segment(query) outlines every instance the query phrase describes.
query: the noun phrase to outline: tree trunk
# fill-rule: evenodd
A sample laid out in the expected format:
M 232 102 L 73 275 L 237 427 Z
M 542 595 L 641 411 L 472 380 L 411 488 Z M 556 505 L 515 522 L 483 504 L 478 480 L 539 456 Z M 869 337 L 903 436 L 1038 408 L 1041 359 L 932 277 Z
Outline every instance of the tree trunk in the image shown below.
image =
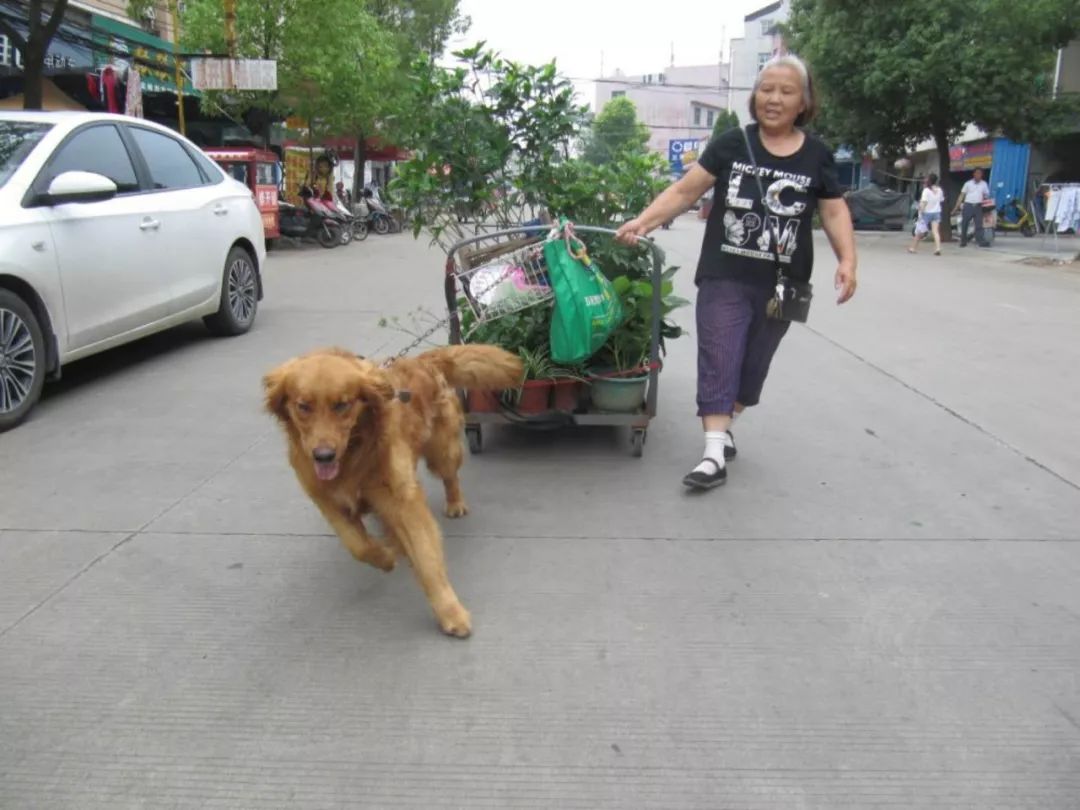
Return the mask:
M 22 52 L 24 72 L 24 110 L 38 110 L 43 108 L 43 89 L 44 63 L 48 50 L 48 46 L 55 34 L 66 10 L 68 0 L 57 0 L 47 21 L 42 23 L 43 0 L 30 0 L 28 17 L 28 35 L 25 40 L 7 24 L 0 25 L 0 31 L 7 35 L 11 44 Z
M 944 124 L 934 124 L 934 137 L 939 159 L 939 180 L 944 196 L 944 201 L 942 205 L 942 217 L 940 225 L 941 238 L 945 243 L 951 239 L 951 222 L 950 213 L 955 202 L 953 192 L 953 185 L 950 173 L 949 142 L 947 128 Z
M 352 194 L 354 203 L 360 200 L 363 188 L 364 174 L 366 164 L 366 139 L 362 133 L 357 135 L 354 156 L 354 172 Z
M 43 110 L 43 93 L 44 61 L 47 45 L 42 43 L 39 37 L 35 37 L 32 30 L 30 40 L 23 54 L 24 60 L 24 110 Z

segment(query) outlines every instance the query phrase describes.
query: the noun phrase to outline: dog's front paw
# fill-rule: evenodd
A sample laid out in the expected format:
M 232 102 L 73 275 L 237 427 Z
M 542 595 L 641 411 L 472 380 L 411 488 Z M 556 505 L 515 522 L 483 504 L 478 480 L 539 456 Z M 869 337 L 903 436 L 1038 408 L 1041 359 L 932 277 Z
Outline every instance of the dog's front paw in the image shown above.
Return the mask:
M 442 632 L 450 636 L 463 639 L 469 637 L 472 631 L 470 613 L 459 603 L 438 612 L 437 619 Z
M 464 500 L 459 500 L 459 501 L 448 503 L 446 507 L 445 514 L 450 518 L 459 518 L 468 514 L 468 506 Z
M 390 572 L 395 568 L 397 556 L 393 549 L 385 546 L 378 546 L 372 552 L 368 560 L 371 565 L 385 572 Z

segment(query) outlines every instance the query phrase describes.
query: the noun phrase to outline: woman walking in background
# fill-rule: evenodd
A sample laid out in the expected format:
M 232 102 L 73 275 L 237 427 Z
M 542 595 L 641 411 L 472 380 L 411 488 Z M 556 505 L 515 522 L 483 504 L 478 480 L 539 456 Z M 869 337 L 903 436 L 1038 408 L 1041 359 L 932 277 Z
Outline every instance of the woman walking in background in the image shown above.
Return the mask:
M 908 248 L 908 252 L 914 254 L 918 245 L 925 236 L 928 230 L 932 232 L 935 245 L 934 255 L 940 255 L 941 250 L 940 229 L 944 192 L 938 185 L 938 176 L 931 172 L 926 179 L 926 183 L 920 198 L 918 220 L 912 245 Z
M 774 354 L 790 323 L 766 315 L 777 284 L 777 262 L 789 280 L 809 282 L 813 264 L 813 214 L 820 208 L 821 221 L 839 263 L 834 278 L 840 304 L 852 298 L 856 288 L 856 256 L 851 215 L 841 193 L 831 149 L 801 128 L 813 119 L 816 105 L 812 80 L 806 65 L 794 55 L 784 55 L 767 62 L 757 77 L 750 101 L 750 115 L 755 122 L 744 133 L 735 127 L 712 140 L 690 172 L 659 195 L 641 215 L 619 228 L 618 239 L 628 244 L 685 211 L 710 188 L 715 187 L 714 205 L 708 219 L 697 271 L 698 409 L 706 436 L 702 460 L 682 478 L 685 486 L 699 491 L 726 483 L 726 462 L 736 455 L 730 427 L 736 414 L 758 402 Z

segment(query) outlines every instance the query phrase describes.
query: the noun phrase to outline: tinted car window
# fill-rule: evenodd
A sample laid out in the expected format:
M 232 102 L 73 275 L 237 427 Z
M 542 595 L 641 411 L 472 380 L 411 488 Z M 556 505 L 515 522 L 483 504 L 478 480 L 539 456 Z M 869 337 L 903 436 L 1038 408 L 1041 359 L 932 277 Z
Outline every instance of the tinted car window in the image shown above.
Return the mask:
M 147 162 L 155 189 L 183 189 L 204 185 L 201 173 L 183 145 L 179 141 L 160 133 L 135 127 L 130 130 L 139 149 Z
M 100 125 L 81 130 L 60 147 L 49 164 L 48 173 L 49 181 L 65 171 L 82 171 L 100 174 L 112 180 L 120 193 L 138 191 L 139 184 L 130 156 L 116 128 L 112 125 Z
M 200 151 L 189 149 L 189 152 L 200 167 L 209 184 L 213 185 L 222 182 L 222 177 L 217 164 Z
M 48 124 L 34 122 L 0 121 L 0 186 L 1 188 L 44 136 L 52 127 Z

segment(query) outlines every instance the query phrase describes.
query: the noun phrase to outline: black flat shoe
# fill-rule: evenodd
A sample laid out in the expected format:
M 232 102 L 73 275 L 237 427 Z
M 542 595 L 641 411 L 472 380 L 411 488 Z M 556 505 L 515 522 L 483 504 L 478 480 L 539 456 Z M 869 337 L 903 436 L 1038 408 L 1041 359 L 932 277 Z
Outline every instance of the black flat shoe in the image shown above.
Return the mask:
M 727 434 L 730 440 L 730 444 L 726 444 L 724 450 L 724 455 L 725 461 L 729 461 L 733 459 L 737 456 L 737 450 L 734 444 L 734 440 L 732 432 L 729 430 Z
M 713 459 L 707 457 L 701 461 L 710 463 L 714 468 L 713 472 L 709 473 L 694 470 L 687 474 L 682 481 L 683 485 L 693 490 L 704 491 L 714 488 L 726 483 L 727 475 L 726 469 Z

